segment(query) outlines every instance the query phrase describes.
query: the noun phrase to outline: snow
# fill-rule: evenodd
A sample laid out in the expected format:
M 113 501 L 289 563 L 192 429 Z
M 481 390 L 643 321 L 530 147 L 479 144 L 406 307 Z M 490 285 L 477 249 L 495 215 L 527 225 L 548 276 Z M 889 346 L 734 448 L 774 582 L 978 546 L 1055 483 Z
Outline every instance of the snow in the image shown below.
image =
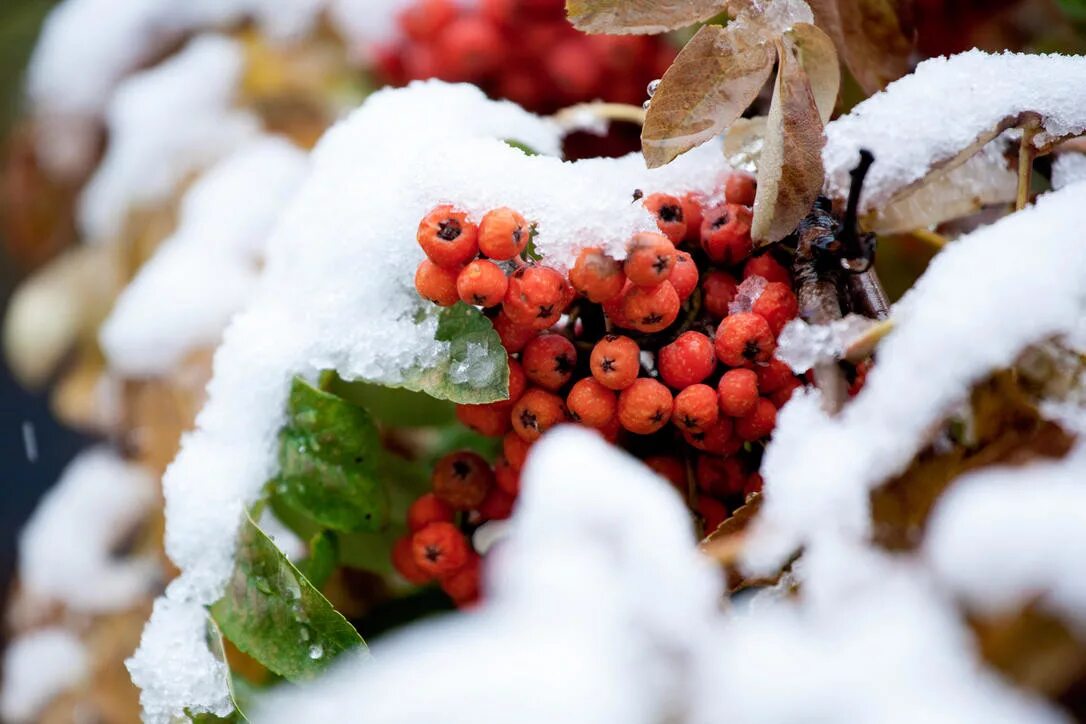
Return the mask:
M 125 609 L 148 595 L 159 579 L 159 566 L 153 555 L 118 557 L 111 549 L 153 509 L 156 500 L 154 479 L 147 470 L 123 460 L 106 447 L 96 447 L 83 452 L 66 468 L 57 484 L 48 492 L 20 534 L 19 545 L 19 575 L 30 595 L 62 603 L 72 610 L 90 613 L 103 613 Z
M 413 291 L 413 271 L 423 256 L 414 239 L 419 220 L 439 203 L 455 203 L 478 220 L 488 209 L 510 205 L 538 224 L 537 249 L 559 268 L 571 263 L 580 247 L 598 245 L 624 257 L 626 240 L 635 232 L 655 229 L 654 220 L 641 205 L 631 203 L 633 190 L 714 193 L 728 171 L 718 146 L 709 143 L 660 171 L 646 170 L 640 156 L 566 163 L 552 156 L 528 156 L 501 141 L 512 137 L 543 153 L 558 153 L 560 133 L 555 125 L 508 103 L 488 101 L 477 88 L 429 82 L 373 94 L 360 109 L 328 132 L 311 155 L 311 172 L 269 237 L 265 270 L 252 300 L 228 327 L 215 357 L 207 404 L 163 480 L 167 514 L 166 551 L 183 572 L 166 591 L 173 610 L 186 616 L 218 598 L 232 568 L 234 540 L 240 516 L 276 468 L 275 444 L 293 374 L 313 379 L 321 369 L 336 369 L 343 377 L 398 384 L 409 367 L 434 361 L 448 343 L 435 342 L 436 311 Z M 178 711 L 188 703 L 173 696 L 182 689 L 153 683 L 144 693 L 147 712 Z M 153 662 L 163 641 L 154 629 L 172 625 L 169 612 L 150 623 L 138 658 Z M 165 721 L 165 714 L 152 714 L 149 721 Z
M 79 200 L 78 219 L 85 234 L 92 240 L 102 241 L 115 237 L 122 229 L 127 213 L 134 208 L 168 199 L 190 175 L 195 174 L 258 133 L 259 121 L 252 113 L 232 108 L 245 63 L 240 43 L 218 35 L 196 37 L 177 55 L 151 69 L 136 74 L 119 87 L 106 112 L 111 139 L 105 156 Z
M 87 653 L 82 643 L 71 633 L 61 628 L 44 628 L 20 635 L 9 643 L 3 655 L 3 677 L 0 683 L 0 718 L 11 724 L 36 721 L 43 708 L 58 694 L 81 683 L 88 674 Z
M 1086 153 L 1076 152 L 1064 152 L 1055 155 L 1052 167 L 1052 185 L 1055 190 L 1079 181 L 1086 180 Z
M 863 391 L 834 419 L 820 409 L 817 393 L 798 394 L 779 412 L 777 429 L 763 461 L 765 496 L 760 520 L 754 531 L 746 565 L 753 571 L 771 571 L 802 544 L 826 536 L 865 537 L 869 530 L 868 497 L 870 490 L 904 469 L 926 442 L 947 411 L 964 400 L 973 384 L 995 370 L 1009 366 L 1026 346 L 1075 329 L 1086 309 L 1086 248 L 1078 240 L 1086 219 L 1086 208 L 1081 201 L 1086 182 L 1041 196 L 1036 205 L 959 239 L 936 256 L 925 274 L 894 309 L 895 329 L 880 343 L 878 362 L 869 374 Z M 1022 253 L 1022 239 L 1031 239 L 1030 254 Z
M 1086 57 L 1053 55 L 991 54 L 975 50 L 950 57 L 929 59 L 919 64 L 915 71 L 855 107 L 851 112 L 827 125 L 823 158 L 827 173 L 826 189 L 831 196 L 846 198 L 850 183 L 849 171 L 856 166 L 861 148 L 871 151 L 876 159 L 865 182 L 860 209 L 865 212 L 883 205 L 903 189 L 925 177 L 929 171 L 957 155 L 1023 112 L 1039 112 L 1042 128 L 1034 142 L 1039 147 L 1057 139 L 1086 132 L 1086 110 L 1079 100 L 1086 91 Z
M 736 314 L 750 312 L 757 301 L 760 297 L 768 283 L 764 277 L 757 275 L 753 275 L 743 280 L 738 286 L 735 297 L 729 304 L 728 310 L 729 314 Z
M 207 171 L 183 197 L 176 229 L 160 246 L 121 295 L 99 333 L 101 345 L 111 369 L 129 377 L 147 377 L 168 373 L 195 349 L 215 346 L 228 322 L 255 290 L 265 240 L 279 213 L 297 189 L 307 169 L 306 154 L 282 138 L 260 135 L 247 142 Z
M 1080 444 L 1063 460 L 1032 464 L 1025 469 L 1000 467 L 985 470 L 960 478 L 941 499 L 930 521 L 923 550 L 932 568 L 946 586 L 974 610 L 987 615 L 1009 614 L 1033 602 L 1086 632 L 1086 581 L 1081 574 L 1081 563 L 1086 552 L 1086 446 Z
M 787 364 L 797 374 L 803 374 L 820 363 L 831 362 L 842 359 L 849 345 L 878 322 L 869 318 L 854 314 L 850 314 L 824 325 L 813 325 L 801 319 L 796 319 L 787 323 L 780 333 L 775 356 Z
M 505 539 L 487 558 L 484 602 L 474 612 L 414 626 L 391 639 L 375 641 L 372 660 L 342 662 L 325 678 L 310 686 L 272 693 L 251 715 L 259 722 L 333 721 L 345 711 L 365 711 L 368 719 L 392 724 L 429 721 L 608 722 L 631 724 L 669 721 L 705 724 L 720 722 L 988 722 L 1032 724 L 1063 721 L 1058 713 L 1010 688 L 980 666 L 968 628 L 919 565 L 853 545 L 813 547 L 795 569 L 804 586 L 798 597 L 758 594 L 730 610 L 723 606 L 720 575 L 694 553 L 690 518 L 667 483 L 589 431 L 562 427 L 543 438 L 525 466 L 523 496 Z M 404 697 L 425 680 L 425 695 Z

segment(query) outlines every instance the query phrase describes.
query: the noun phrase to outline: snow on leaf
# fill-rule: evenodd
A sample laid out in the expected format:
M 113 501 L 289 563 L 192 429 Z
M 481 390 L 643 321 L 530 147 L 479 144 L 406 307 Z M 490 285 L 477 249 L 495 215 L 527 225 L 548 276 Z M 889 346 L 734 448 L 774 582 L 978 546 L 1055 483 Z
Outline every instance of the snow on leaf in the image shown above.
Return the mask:
M 1029 117 L 1038 117 L 1041 131 L 1033 138 L 1037 149 L 1047 149 L 1059 140 L 1086 132 L 1086 106 L 1080 101 L 1086 92 L 1086 56 L 991 54 L 975 50 L 946 58 L 935 58 L 921 62 L 913 73 L 897 81 L 827 125 L 824 155 L 827 194 L 839 199 L 846 199 L 851 181 L 849 174 L 862 147 L 871 151 L 876 159 L 865 181 L 859 209 L 864 214 L 884 206 L 920 185 L 932 171 L 957 167 L 1001 133 Z M 901 119 L 910 119 L 909 142 L 903 142 L 900 133 Z
M 793 50 L 778 42 L 777 51 L 779 60 L 777 77 L 766 127 L 766 136 L 760 161 L 751 235 L 757 242 L 765 243 L 777 241 L 789 234 L 810 210 L 822 187 L 823 171 L 820 153 L 823 143 L 822 124 L 809 81 Z
M 902 0 L 808 0 L 817 24 L 830 36 L 853 77 L 868 94 L 874 93 L 908 72 L 908 60 L 913 47 L 913 32 Z
M 436 398 L 463 404 L 483 404 L 508 399 L 508 356 L 497 333 L 489 320 L 476 308 L 461 302 L 440 311 L 435 339 L 446 344 L 438 358 L 405 372 L 404 388 L 424 392 Z
M 656 34 L 689 26 L 708 19 L 720 13 L 724 4 L 723 0 L 567 0 L 566 9 L 569 21 L 579 30 L 590 33 L 625 34 Z
M 773 64 L 772 49 L 767 45 L 747 45 L 738 41 L 734 30 L 708 25 L 701 28 L 679 54 L 664 76 L 650 103 L 642 135 L 643 152 L 648 166 L 654 168 L 668 163 L 679 155 L 707 141 L 720 133 L 736 120 L 757 96 L 770 74 Z
M 724 154 L 730 165 L 739 170 L 756 173 L 764 143 L 766 124 L 766 116 L 757 116 L 750 118 L 739 118 L 727 130 L 724 140 Z
M 283 555 L 251 519 L 246 517 L 239 537 L 236 567 L 222 599 L 211 606 L 211 614 L 228 640 L 272 671 L 294 682 L 311 679 L 323 670 L 341 653 L 365 650 L 365 644 L 354 628 Z
M 376 474 L 380 443 L 374 422 L 365 410 L 316 388 L 299 378 L 295 378 L 291 389 L 287 422 L 280 434 L 279 473 L 269 484 L 271 493 L 326 527 L 345 532 L 378 530 L 386 523 L 388 515 L 388 496 Z

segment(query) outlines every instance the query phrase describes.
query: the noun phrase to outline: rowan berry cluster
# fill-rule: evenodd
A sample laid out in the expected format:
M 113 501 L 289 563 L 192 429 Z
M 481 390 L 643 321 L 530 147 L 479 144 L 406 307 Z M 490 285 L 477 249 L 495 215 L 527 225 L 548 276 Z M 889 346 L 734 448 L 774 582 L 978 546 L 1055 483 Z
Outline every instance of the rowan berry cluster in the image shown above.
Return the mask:
M 489 404 L 457 406 L 459 421 L 483 435 L 503 438 L 503 455 L 486 475 L 501 492 L 501 515 L 508 515 L 519 488 L 519 474 L 531 446 L 550 428 L 566 422 L 588 426 L 638 457 L 676 487 L 710 532 L 762 487 L 758 470 L 764 445 L 774 430 L 777 411 L 803 383 L 774 354 L 781 329 L 799 313 L 789 268 L 770 251 L 756 255 L 750 234 L 755 182 L 748 174 L 729 175 L 718 200 L 654 193 L 641 200 L 657 222 L 658 232 L 640 232 L 629 239 L 625 260 L 617 260 L 596 246 L 582 249 L 567 274 L 523 258 L 532 225 L 518 213 L 505 207 L 490 211 L 476 223 L 451 205 L 434 208 L 420 223 L 417 239 L 427 257 L 418 268 L 415 285 L 423 297 L 443 306 L 461 301 L 484 308 L 509 355 L 509 400 Z M 440 493 L 435 472 L 435 495 L 478 520 L 498 517 L 484 503 L 485 485 L 476 490 L 474 499 L 457 502 Z
M 454 82 L 472 82 L 494 97 L 509 99 L 532 111 L 547 113 L 571 104 L 598 98 L 640 105 L 644 99 L 644 89 L 650 80 L 660 77 L 675 58 L 675 50 L 663 37 L 586 35 L 578 32 L 566 21 L 563 0 L 480 0 L 475 7 L 466 7 L 454 0 L 416 0 L 399 15 L 400 39 L 378 50 L 376 58 L 378 73 L 390 84 L 403 85 L 412 80 L 436 78 Z

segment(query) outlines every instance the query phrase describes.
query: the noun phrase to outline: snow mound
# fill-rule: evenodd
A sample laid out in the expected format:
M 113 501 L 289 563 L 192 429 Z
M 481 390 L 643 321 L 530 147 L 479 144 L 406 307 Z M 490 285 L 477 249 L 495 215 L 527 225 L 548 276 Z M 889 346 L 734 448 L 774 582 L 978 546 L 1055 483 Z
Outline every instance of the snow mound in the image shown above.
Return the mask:
M 255 288 L 265 240 L 276 218 L 297 189 L 307 169 L 307 155 L 282 138 L 261 136 L 247 142 L 214 166 L 193 185 L 182 200 L 177 227 L 122 293 L 100 331 L 100 342 L 112 369 L 130 377 L 153 376 L 168 373 L 192 350 L 216 345 L 232 315 L 242 307 Z
M 111 138 L 107 153 L 85 189 L 79 203 L 78 214 L 84 233 L 92 240 L 102 241 L 116 236 L 122 230 L 125 217 L 131 208 L 169 198 L 186 178 L 206 167 L 257 133 L 260 124 L 254 115 L 232 107 L 243 69 L 243 51 L 239 43 L 221 36 L 203 36 L 192 41 L 176 56 L 123 82 L 111 102 L 106 116 Z
M 748 563 L 752 570 L 772 570 L 800 545 L 824 535 L 866 536 L 869 527 L 868 496 L 871 489 L 903 470 L 928 441 L 935 425 L 967 396 L 973 384 L 993 371 L 1010 365 L 1026 346 L 1074 330 L 1086 311 L 1086 247 L 1079 242 L 1086 221 L 1085 182 L 1040 197 L 1036 205 L 967 235 L 942 251 L 910 292 L 894 307 L 895 328 L 879 346 L 879 363 L 871 371 L 862 392 L 834 419 L 821 410 L 816 393 L 798 394 L 781 411 L 773 439 L 764 458 L 765 502 Z M 1025 254 L 1022 239 L 1031 240 Z
M 252 301 L 232 322 L 215 357 L 207 404 L 163 479 L 167 515 L 166 550 L 183 572 L 166 592 L 176 611 L 188 615 L 218 598 L 232 568 L 235 535 L 241 514 L 276 468 L 275 443 L 293 374 L 313 379 L 321 369 L 336 369 L 343 377 L 396 384 L 412 366 L 428 364 L 443 352 L 445 343 L 435 342 L 436 310 L 413 291 L 413 274 L 423 256 L 414 239 L 419 221 L 434 205 L 453 202 L 479 219 L 488 209 L 509 205 L 537 224 L 536 248 L 558 267 L 570 264 L 581 246 L 601 245 L 621 257 L 632 233 L 656 228 L 648 211 L 632 201 L 634 190 L 715 193 L 728 170 L 718 147 L 711 143 L 659 171 L 647 171 L 640 156 L 566 163 L 552 156 L 527 156 L 501 140 L 513 138 L 545 154 L 558 154 L 560 128 L 511 104 L 490 101 L 475 87 L 429 82 L 373 94 L 360 109 L 328 132 L 311 155 L 311 172 L 268 240 L 266 266 Z M 173 699 L 170 686 L 144 690 L 148 711 L 178 711 L 190 702 Z M 168 613 L 149 623 L 141 656 L 154 661 L 155 627 L 167 625 Z
M 123 460 L 107 448 L 99 447 L 82 452 L 66 469 L 58 482 L 46 495 L 21 533 L 19 543 L 19 575 L 29 594 L 48 600 L 59 601 L 72 610 L 91 613 L 104 613 L 129 607 L 151 592 L 159 577 L 159 566 L 154 557 L 117 557 L 112 548 L 153 508 L 156 499 L 154 479 L 147 470 Z
M 71 633 L 61 628 L 46 628 L 24 634 L 14 639 L 5 650 L 3 658 L 3 678 L 0 684 L 0 718 L 11 724 L 19 724 L 37 721 L 42 709 L 58 694 L 80 683 L 88 674 L 87 653 L 82 643 Z
M 925 60 L 911 73 L 855 107 L 851 112 L 827 125 L 823 159 L 827 174 L 826 189 L 831 196 L 846 198 L 850 184 L 849 171 L 856 166 L 861 148 L 872 152 L 876 160 L 865 180 L 860 210 L 864 212 L 883 206 L 899 191 L 921 180 L 933 169 L 955 157 L 1025 111 L 1041 114 L 1041 130 L 1034 141 L 1039 147 L 1052 140 L 1086 131 L 1086 108 L 1080 100 L 1086 92 L 1086 57 L 1005 53 L 995 55 L 975 50 L 957 55 Z

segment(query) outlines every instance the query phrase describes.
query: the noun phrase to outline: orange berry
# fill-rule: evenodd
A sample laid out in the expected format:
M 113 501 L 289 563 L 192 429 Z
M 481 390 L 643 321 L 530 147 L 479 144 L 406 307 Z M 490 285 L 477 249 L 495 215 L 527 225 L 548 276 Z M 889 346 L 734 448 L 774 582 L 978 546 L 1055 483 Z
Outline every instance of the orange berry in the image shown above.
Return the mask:
M 520 356 L 526 378 L 538 386 L 551 391 L 555 391 L 564 386 L 572 376 L 577 360 L 576 350 L 572 342 L 561 334 L 543 334 L 528 342 Z
M 515 468 L 509 461 L 502 456 L 495 465 L 495 474 L 497 487 L 504 491 L 507 495 L 514 497 L 519 496 L 520 484 L 520 475 L 519 468 Z M 514 437 L 521 439 L 514 433 L 509 433 Z
M 593 377 L 608 389 L 621 390 L 628 388 L 637 379 L 640 369 L 640 347 L 629 337 L 614 335 L 607 335 L 596 344 L 590 356 L 590 367 Z
M 749 501 L 754 495 L 762 492 L 764 482 L 762 477 L 759 473 L 755 472 L 748 477 L 743 490 L 744 500 Z
M 769 362 L 776 347 L 776 341 L 767 321 L 759 315 L 752 313 L 738 313 L 724 318 L 717 330 L 715 342 L 715 349 L 718 359 L 725 364 L 734 367 L 751 367 Z
M 627 278 L 637 286 L 646 287 L 653 287 L 667 280 L 675 264 L 676 250 L 673 243 L 666 237 L 656 233 L 642 232 L 634 235 L 628 246 L 628 255 L 624 264 L 624 270 Z
M 527 378 L 522 365 L 519 361 L 508 357 L 509 379 L 508 387 L 509 393 L 509 397 L 507 401 L 511 404 L 518 400 L 523 394 L 527 386 Z
M 493 327 L 498 334 L 502 344 L 508 353 L 516 353 L 521 351 L 528 341 L 538 335 L 539 330 L 527 325 L 518 324 L 503 312 L 499 312 L 492 320 Z
M 674 286 L 681 302 L 685 301 L 697 287 L 699 279 L 698 269 L 691 255 L 684 251 L 677 251 L 675 265 L 669 278 L 669 282 Z
M 465 266 L 458 275 L 456 284 L 459 298 L 467 304 L 485 307 L 491 307 L 501 303 L 507 290 L 508 280 L 504 272 L 493 262 L 483 259 L 476 259 Z
M 661 348 L 657 355 L 657 367 L 661 379 L 669 386 L 676 389 L 681 389 L 703 381 L 713 373 L 716 363 L 713 344 L 706 335 L 692 331 L 683 333 L 673 342 Z
M 436 264 L 443 267 L 459 267 L 474 258 L 478 254 L 477 226 L 469 221 L 465 213 L 454 209 L 450 204 L 437 207 L 427 214 L 420 223 L 417 234 L 417 240 L 427 257 Z
M 593 247 L 584 249 L 579 253 L 576 261 L 569 273 L 569 279 L 575 289 L 593 302 L 598 303 L 606 302 L 617 297 L 622 291 L 626 282 L 626 276 L 621 263 L 603 253 L 601 249 Z
M 623 305 L 623 314 L 631 328 L 644 333 L 653 333 L 662 331 L 671 325 L 678 317 L 681 305 L 677 292 L 670 282 L 666 281 L 654 287 L 634 287 L 625 294 Z
M 593 428 L 603 428 L 614 418 L 617 410 L 617 398 L 615 393 L 591 376 L 578 381 L 571 389 L 567 398 L 566 403 L 571 419 Z
M 796 390 L 803 387 L 803 383 L 799 380 L 793 377 L 781 388 L 771 393 L 770 398 L 773 404 L 779 409 L 785 405 L 789 401 Z
M 699 488 L 702 492 L 721 497 L 736 494 L 741 491 L 746 479 L 746 473 L 742 463 L 737 457 L 731 456 L 724 458 L 708 455 L 701 455 L 698 460 L 695 469 L 695 477 Z
M 460 569 L 468 562 L 472 552 L 464 535 L 454 524 L 445 522 L 436 522 L 428 525 L 414 534 L 412 540 L 412 551 L 415 563 L 424 572 L 434 577 L 441 577 L 449 575 Z
M 435 463 L 431 479 L 432 486 L 436 496 L 456 510 L 469 510 L 475 508 L 484 498 L 487 492 L 494 482 L 494 474 L 486 460 L 474 452 L 468 451 L 458 451 L 444 456 Z
M 429 259 L 424 259 L 418 266 L 415 277 L 415 287 L 420 296 L 440 306 L 447 307 L 455 305 L 459 299 L 457 287 L 459 268 L 444 268 L 435 264 Z
M 505 207 L 490 211 L 484 215 L 479 225 L 478 240 L 480 252 L 489 258 L 501 261 L 511 259 L 523 253 L 530 239 L 530 228 L 522 215 L 511 209 Z
M 753 247 L 751 236 L 752 213 L 749 207 L 733 204 L 726 204 L 706 211 L 703 220 L 701 235 L 701 245 L 706 254 L 712 262 L 719 264 L 735 265 L 740 263 L 750 255 Z
M 495 520 L 503 520 L 509 518 L 512 514 L 516 498 L 500 486 L 494 486 L 488 493 L 486 497 L 479 505 L 477 509 L 478 516 L 482 521 Z
M 512 404 L 507 401 L 494 403 L 469 405 L 460 403 L 456 407 L 456 417 L 462 424 L 484 436 L 491 437 L 498 437 L 504 435 L 510 428 L 510 413 Z
M 558 272 L 548 267 L 540 266 L 526 266 L 515 271 L 510 278 L 502 309 L 509 319 L 518 325 L 529 327 L 539 330 L 548 328 L 558 321 L 570 301 L 569 290 L 566 282 Z
M 687 229 L 682 201 L 678 198 L 664 193 L 653 193 L 645 198 L 643 203 L 646 208 L 655 218 L 658 227 L 662 233 L 668 237 L 673 244 L 677 244 L 684 240 Z
M 681 494 L 685 496 L 687 489 L 687 476 L 686 467 L 681 460 L 672 456 L 661 455 L 645 458 L 642 462 L 658 475 L 666 480 Z
M 770 435 L 775 426 L 777 409 L 771 401 L 764 398 L 760 398 L 750 412 L 736 421 L 735 426 L 736 435 L 742 440 L 750 442 L 758 440 Z
M 756 373 L 749 369 L 731 369 L 724 373 L 718 384 L 719 402 L 721 411 L 731 417 L 742 417 L 750 413 L 756 405 L 759 399 L 758 379 Z
M 664 385 L 650 378 L 639 378 L 629 387 L 622 391 L 619 397 L 618 408 L 618 419 L 623 428 L 636 434 L 650 434 L 659 430 L 670 420 L 673 406 L 672 394 Z
M 692 446 L 702 451 L 719 455 L 732 454 L 741 447 L 741 442 L 734 436 L 733 421 L 729 418 L 720 416 L 715 423 L 711 424 L 707 429 L 683 433 L 684 439 Z
M 796 379 L 789 365 L 773 356 L 765 365 L 759 366 L 755 369 L 758 377 L 758 389 L 764 394 L 769 394 L 786 387 Z
M 737 293 L 738 285 L 735 279 L 728 273 L 721 271 L 711 271 L 703 277 L 702 286 L 703 294 L 702 301 L 704 309 L 715 319 L 722 319 L 728 315 L 730 306 Z
M 779 282 L 787 285 L 791 288 L 791 275 L 787 269 L 773 258 L 771 254 L 766 253 L 750 258 L 745 264 L 743 270 L 743 279 L 753 276 L 760 276 L 770 282 Z
M 453 522 L 454 512 L 452 508 L 431 492 L 422 495 L 409 506 L 407 513 L 407 523 L 410 531 L 415 532 L 431 523 L 438 522 Z
M 457 606 L 462 608 L 473 605 L 479 600 L 481 592 L 481 572 L 482 558 L 473 552 L 462 566 L 453 573 L 440 579 L 441 588 L 453 601 Z
M 767 285 L 752 306 L 752 311 L 766 319 L 774 335 L 778 335 L 785 325 L 798 315 L 798 301 L 790 286 L 779 282 L 772 282 Z
M 698 195 L 691 193 L 687 193 L 682 199 L 683 214 L 686 224 L 686 231 L 684 237 L 685 241 L 690 242 L 699 242 L 700 238 L 703 215 L 702 207 Z
M 715 531 L 729 516 L 726 506 L 718 500 L 703 495 L 698 497 L 697 506 L 697 510 L 703 521 L 704 525 L 704 533 L 707 535 Z
M 737 171 L 730 174 L 725 183 L 725 198 L 727 203 L 753 207 L 756 195 L 757 183 L 754 176 L 745 172 Z
M 432 580 L 433 576 L 421 568 L 415 561 L 413 550 L 412 535 L 407 535 L 398 539 L 393 546 L 391 554 L 391 562 L 398 573 L 409 582 L 416 585 L 420 585 Z
M 511 431 L 504 436 L 503 441 L 503 453 L 504 459 L 513 469 L 518 471 L 523 467 L 530 448 L 530 443 L 526 442 L 515 432 Z
M 710 386 L 702 384 L 693 384 L 681 390 L 675 397 L 671 420 L 682 432 L 693 432 L 705 430 L 714 424 L 719 416 L 719 408 L 717 394 Z
M 512 423 L 514 431 L 529 443 L 535 441 L 548 430 L 566 420 L 566 413 L 563 400 L 550 392 L 536 388 L 529 388 L 512 409 Z

